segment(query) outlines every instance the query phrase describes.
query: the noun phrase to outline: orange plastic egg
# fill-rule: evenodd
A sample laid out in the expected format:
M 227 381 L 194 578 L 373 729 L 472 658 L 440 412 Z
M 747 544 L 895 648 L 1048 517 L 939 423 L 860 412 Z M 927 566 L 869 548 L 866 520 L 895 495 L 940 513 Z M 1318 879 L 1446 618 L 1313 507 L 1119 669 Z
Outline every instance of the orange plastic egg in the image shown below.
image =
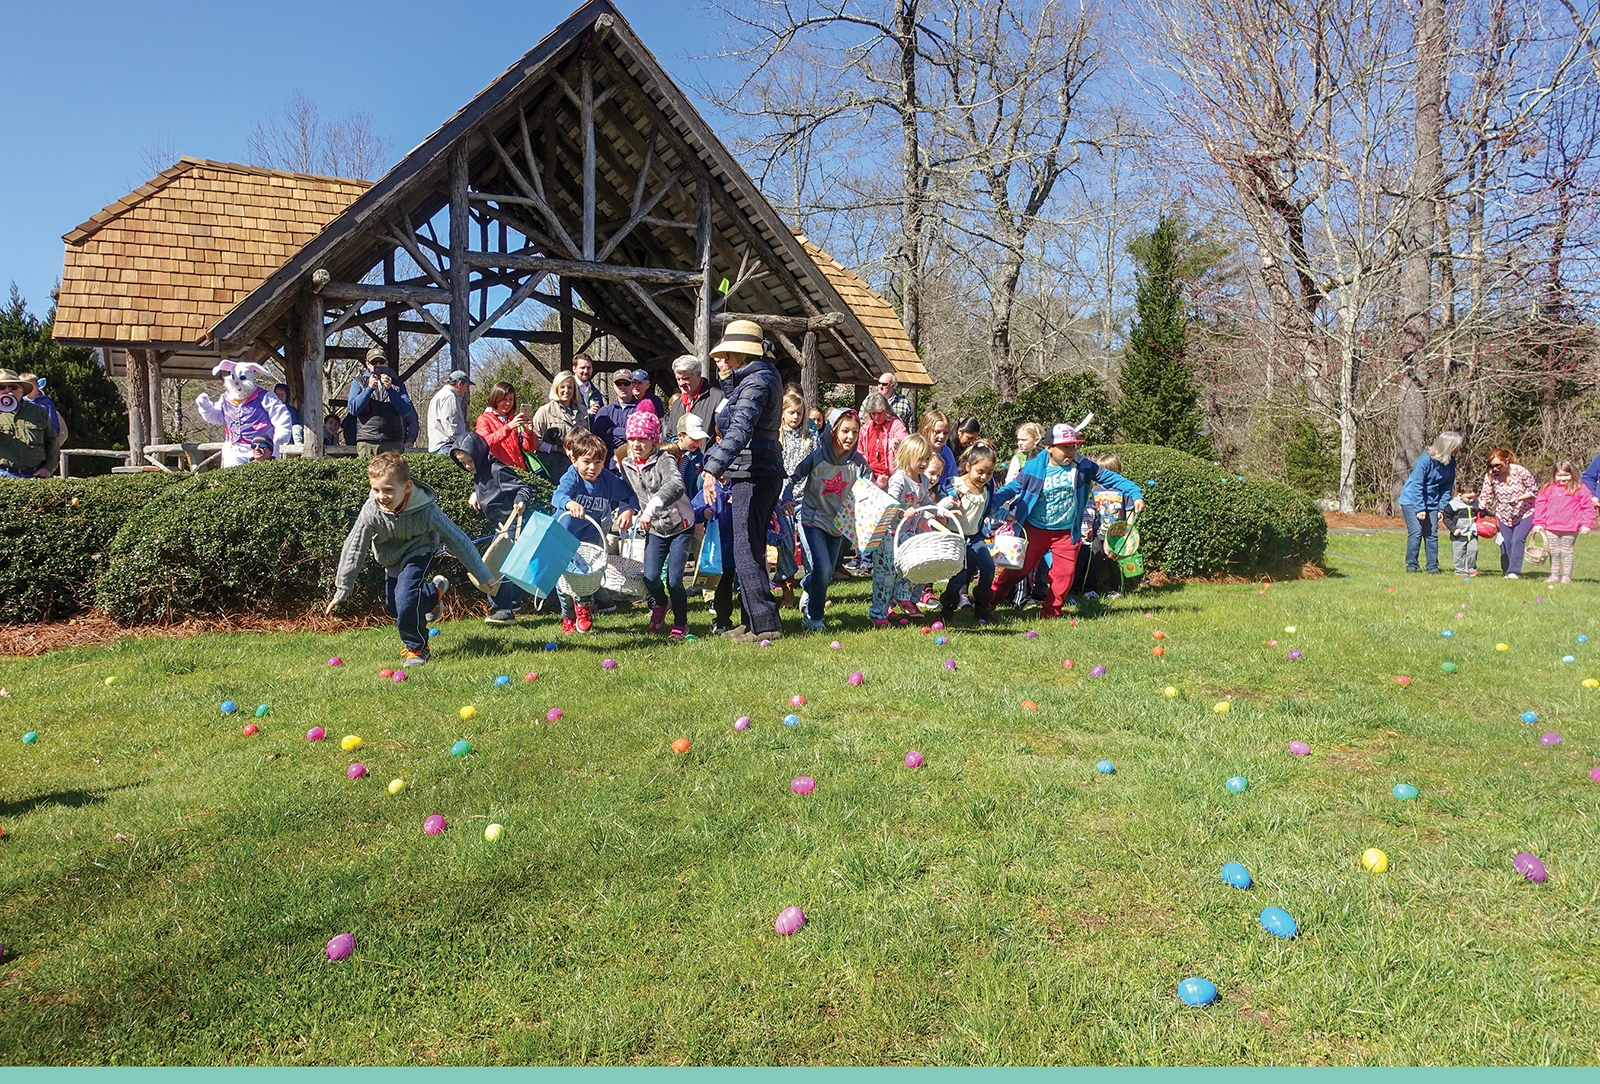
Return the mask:
M 672 744 L 672 748 L 675 753 L 682 754 L 688 752 L 692 746 L 691 740 L 685 738 L 678 738 Z
M 1164 631 L 1158 629 L 1153 631 L 1152 636 L 1154 639 L 1159 640 L 1164 639 L 1165 635 Z
M 1160 646 L 1152 647 L 1152 654 L 1157 657 L 1161 657 L 1164 656 L 1164 647 Z
M 1021 702 L 1021 707 L 1025 710 L 1037 710 L 1038 706 L 1036 703 L 1030 700 L 1025 700 Z

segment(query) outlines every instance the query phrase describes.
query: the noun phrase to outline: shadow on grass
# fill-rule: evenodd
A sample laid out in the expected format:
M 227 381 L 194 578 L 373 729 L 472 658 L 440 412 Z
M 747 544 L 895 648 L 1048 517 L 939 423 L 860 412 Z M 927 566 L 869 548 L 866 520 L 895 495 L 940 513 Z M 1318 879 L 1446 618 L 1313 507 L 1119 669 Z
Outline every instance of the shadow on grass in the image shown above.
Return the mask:
M 59 791 L 7 802 L 0 802 L 0 817 L 16 817 L 31 812 L 39 807 L 51 805 L 75 809 L 102 803 L 110 793 L 144 785 L 140 782 L 95 790 L 75 790 Z

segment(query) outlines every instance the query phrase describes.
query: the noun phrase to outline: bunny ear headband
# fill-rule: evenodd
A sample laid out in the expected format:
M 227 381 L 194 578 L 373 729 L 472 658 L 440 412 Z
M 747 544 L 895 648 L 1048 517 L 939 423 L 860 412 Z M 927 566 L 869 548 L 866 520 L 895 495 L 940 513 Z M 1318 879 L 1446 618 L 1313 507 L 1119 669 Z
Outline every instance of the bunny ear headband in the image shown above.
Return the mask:
M 229 359 L 221 361 L 211 372 L 214 376 L 226 371 L 239 375 L 247 375 L 253 371 L 271 379 L 272 375 L 270 370 L 258 364 L 246 361 L 237 361 Z

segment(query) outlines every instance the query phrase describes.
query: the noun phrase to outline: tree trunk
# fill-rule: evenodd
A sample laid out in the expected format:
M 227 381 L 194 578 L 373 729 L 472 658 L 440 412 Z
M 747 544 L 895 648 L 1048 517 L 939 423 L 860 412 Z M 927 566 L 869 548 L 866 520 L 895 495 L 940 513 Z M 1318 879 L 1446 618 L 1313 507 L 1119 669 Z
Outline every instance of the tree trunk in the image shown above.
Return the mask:
M 920 352 L 921 324 L 921 294 L 924 181 L 918 124 L 917 31 L 918 0 L 898 0 L 895 17 L 896 36 L 900 51 L 900 81 L 901 99 L 899 105 L 902 135 L 903 179 L 901 237 L 898 257 L 903 326 L 912 347 Z
M 128 406 L 129 428 L 130 466 L 139 466 L 146 463 L 144 447 L 153 442 L 150 437 L 151 429 L 149 411 L 148 350 L 130 349 L 126 351 L 126 368 L 123 392 Z

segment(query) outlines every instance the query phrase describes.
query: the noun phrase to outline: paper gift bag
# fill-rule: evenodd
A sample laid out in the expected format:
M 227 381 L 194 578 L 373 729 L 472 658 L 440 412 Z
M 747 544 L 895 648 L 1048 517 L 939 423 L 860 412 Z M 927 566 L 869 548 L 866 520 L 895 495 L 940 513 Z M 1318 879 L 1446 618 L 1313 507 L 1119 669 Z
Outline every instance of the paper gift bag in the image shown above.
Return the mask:
M 550 516 L 539 512 L 530 512 L 521 532 L 500 568 L 502 574 L 527 591 L 546 596 L 553 592 L 559 579 L 578 550 L 578 539 Z
M 697 573 L 708 575 L 719 575 L 723 572 L 724 564 L 722 541 L 720 535 L 720 523 L 713 519 L 706 525 L 697 565 Z
M 850 503 L 853 509 L 854 535 L 857 552 L 864 554 L 877 548 L 884 542 L 899 510 L 899 505 L 869 479 L 858 478 L 852 486 Z

